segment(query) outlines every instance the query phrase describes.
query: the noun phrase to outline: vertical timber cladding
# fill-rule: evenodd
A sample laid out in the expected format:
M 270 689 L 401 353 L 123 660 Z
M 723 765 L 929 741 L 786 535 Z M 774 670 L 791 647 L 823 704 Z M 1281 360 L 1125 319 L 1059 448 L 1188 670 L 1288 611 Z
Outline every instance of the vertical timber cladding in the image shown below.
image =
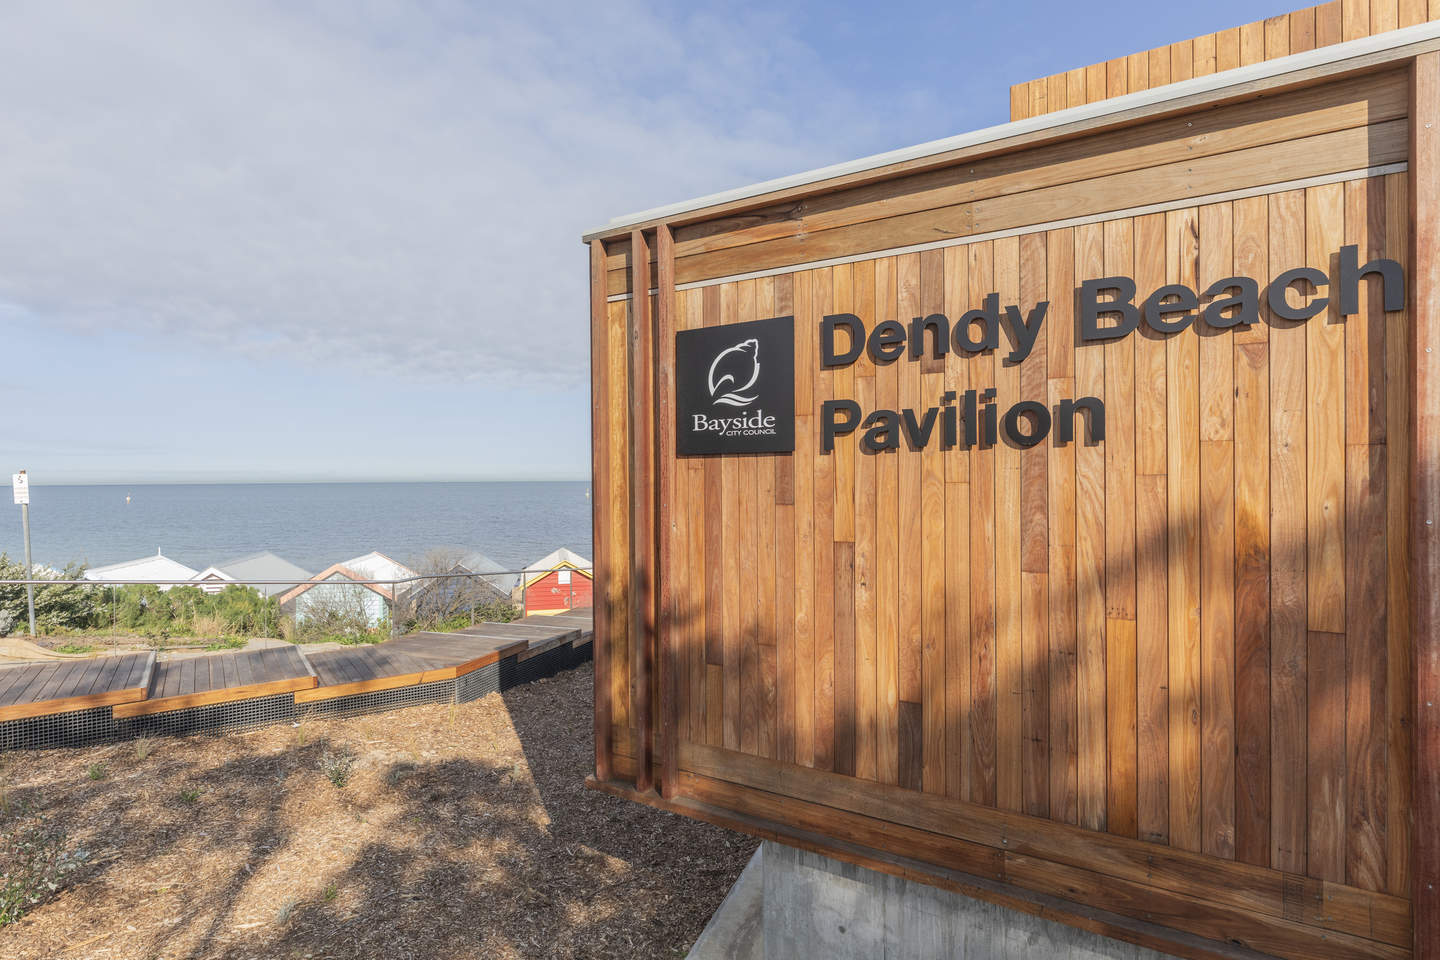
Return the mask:
M 1354 243 L 1366 256 L 1408 261 L 1406 175 L 1395 174 L 678 292 L 680 330 L 793 313 L 796 319 L 796 454 L 681 460 L 675 488 L 675 623 L 683 664 L 682 769 L 907 823 L 898 788 L 949 800 L 909 825 L 978 841 L 1004 818 L 966 824 L 983 809 L 1016 813 L 1215 858 L 1215 881 L 1236 882 L 1218 862 L 1261 866 L 1366 906 L 1364 922 L 1333 928 L 1398 946 L 1408 944 L 1407 756 L 1398 723 L 1408 704 L 1407 607 L 1403 571 L 1406 530 L 1406 313 L 1382 311 L 1377 286 L 1362 285 L 1360 312 L 1340 321 L 1337 294 L 1314 320 L 1289 323 L 1268 314 L 1254 326 L 1222 330 L 1199 324 L 1165 337 L 1145 328 L 1109 343 L 1076 343 L 1071 296 L 1083 279 L 1126 275 L 1145 293 L 1176 282 L 1198 290 L 1233 274 L 1265 278 L 1314 264 L 1338 280 L 1337 251 Z M 1104 400 L 1105 442 L 1044 443 L 942 451 L 939 442 L 875 454 L 859 450 L 859 429 L 822 454 L 822 401 L 853 398 L 862 410 L 938 407 L 943 393 L 994 388 L 1000 406 L 1092 396 Z M 823 369 L 816 359 L 823 316 L 851 312 L 871 323 L 940 313 L 957 318 L 993 292 L 1025 311 L 1048 299 L 1051 312 L 1029 357 L 1009 366 L 1005 351 Z M 1087 861 L 1051 875 L 1038 839 L 1035 857 L 1005 864 L 1009 880 L 1074 875 Z M 849 782 L 745 762 L 742 755 L 855 778 Z
M 879 181 L 731 216 L 677 224 L 652 268 L 634 271 L 628 234 L 593 240 L 598 749 L 615 780 L 637 781 L 644 740 L 634 710 L 635 683 L 651 691 L 653 756 L 667 758 L 661 789 L 689 812 L 799 829 L 1201 937 L 1289 958 L 1412 955 L 1410 452 L 1414 425 L 1410 314 L 1384 308 L 1379 278 L 1358 283 L 1355 310 L 1341 313 L 1341 249 L 1397 261 L 1412 284 L 1409 71 L 1375 73 Z M 665 312 L 675 333 L 793 316 L 794 453 L 676 457 L 674 431 L 658 429 L 675 408 L 674 338 L 649 319 L 638 334 L 630 294 L 635 273 L 661 278 L 647 317 Z M 995 410 L 1094 398 L 1104 406 L 1103 442 L 1077 420 L 1073 441 L 1005 442 L 947 448 L 939 441 L 867 451 L 862 427 L 825 441 L 826 401 L 915 414 L 993 389 Z M 1049 303 L 1033 342 L 1015 364 L 1008 320 L 998 349 L 924 356 L 823 365 L 823 317 L 853 313 L 867 328 L 942 314 L 952 323 L 990 298 L 1024 317 Z M 1127 337 L 1089 342 L 1080 335 L 1083 284 L 1108 276 L 1134 279 L 1134 303 L 1173 283 L 1200 293 L 1234 275 L 1258 281 L 1260 322 L 1228 328 L 1200 320 L 1168 333 L 1142 319 Z M 636 636 L 632 509 L 657 484 L 659 639 Z M 1327 300 L 1311 320 L 1288 320 L 1271 310 L 1266 285 L 1287 270 L 1317 268 L 1326 286 L 1297 285 L 1285 301 L 1293 311 Z M 633 339 L 656 334 L 653 412 L 636 415 Z M 1065 919 L 1187 956 L 1226 955 L 1096 920 L 1081 910 Z M 657 430 L 656 478 L 631 462 L 634 430 Z M 866 254 L 942 237 L 950 244 L 871 257 Z
M 1440 19 L 1440 4 L 1416 0 L 1332 0 L 1326 3 L 1122 57 L 1015 85 L 1010 89 L 1010 119 L 1019 120 L 1257 63 Z

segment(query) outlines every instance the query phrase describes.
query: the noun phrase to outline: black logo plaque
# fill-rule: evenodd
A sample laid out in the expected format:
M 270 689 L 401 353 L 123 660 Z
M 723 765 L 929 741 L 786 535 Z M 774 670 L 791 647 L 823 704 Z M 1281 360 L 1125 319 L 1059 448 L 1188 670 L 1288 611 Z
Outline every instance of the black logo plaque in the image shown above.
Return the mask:
M 794 451 L 794 323 L 792 315 L 722 326 L 676 332 L 677 455 L 683 456 L 790 452 Z

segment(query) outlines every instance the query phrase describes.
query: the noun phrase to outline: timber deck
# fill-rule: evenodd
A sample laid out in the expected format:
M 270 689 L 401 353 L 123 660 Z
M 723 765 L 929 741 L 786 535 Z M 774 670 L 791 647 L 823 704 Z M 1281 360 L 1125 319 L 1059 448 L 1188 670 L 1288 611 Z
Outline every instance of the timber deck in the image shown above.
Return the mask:
M 125 704 L 146 699 L 156 663 L 155 653 L 149 652 L 89 659 L 27 664 L 0 669 L 0 721 L 22 719 L 92 708 Z
M 482 623 L 453 632 L 418 632 L 386 642 L 307 654 L 300 645 L 157 661 L 154 652 L 0 667 L 0 722 L 48 716 L 111 706 L 115 719 L 145 716 L 196 707 L 231 703 L 290 693 L 297 705 L 457 678 L 509 658 L 518 663 L 561 646 L 581 647 L 594 637 L 590 609 L 553 616 L 531 616 L 512 623 Z
M 114 717 L 129 717 L 313 688 L 317 677 L 298 646 L 189 657 L 156 663 L 145 700 L 115 706 Z

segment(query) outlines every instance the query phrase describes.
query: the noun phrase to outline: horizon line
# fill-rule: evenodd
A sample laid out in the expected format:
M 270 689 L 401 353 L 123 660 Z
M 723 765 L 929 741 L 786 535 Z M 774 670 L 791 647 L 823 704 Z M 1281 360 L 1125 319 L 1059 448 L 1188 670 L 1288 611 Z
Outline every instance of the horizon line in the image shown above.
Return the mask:
M 31 487 L 87 486 L 199 485 L 259 485 L 433 483 L 459 484 L 464 483 L 591 483 L 592 478 L 588 476 L 575 477 L 557 476 L 540 477 L 528 476 L 471 478 L 369 478 L 347 479 L 320 478 L 256 479 L 208 479 L 144 478 L 120 480 L 52 480 L 41 483 L 34 480 L 32 475 Z

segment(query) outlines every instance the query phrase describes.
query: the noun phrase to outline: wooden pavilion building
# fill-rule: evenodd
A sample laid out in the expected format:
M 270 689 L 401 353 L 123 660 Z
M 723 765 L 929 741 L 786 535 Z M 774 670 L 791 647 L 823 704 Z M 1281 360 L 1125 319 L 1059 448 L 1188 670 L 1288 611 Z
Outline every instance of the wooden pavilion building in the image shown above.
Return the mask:
M 618 219 L 586 237 L 590 251 L 596 562 L 595 788 L 1182 957 L 1440 959 L 1440 86 L 1440 8 L 1403 0 L 1337 1 L 1013 87 L 1010 124 Z

